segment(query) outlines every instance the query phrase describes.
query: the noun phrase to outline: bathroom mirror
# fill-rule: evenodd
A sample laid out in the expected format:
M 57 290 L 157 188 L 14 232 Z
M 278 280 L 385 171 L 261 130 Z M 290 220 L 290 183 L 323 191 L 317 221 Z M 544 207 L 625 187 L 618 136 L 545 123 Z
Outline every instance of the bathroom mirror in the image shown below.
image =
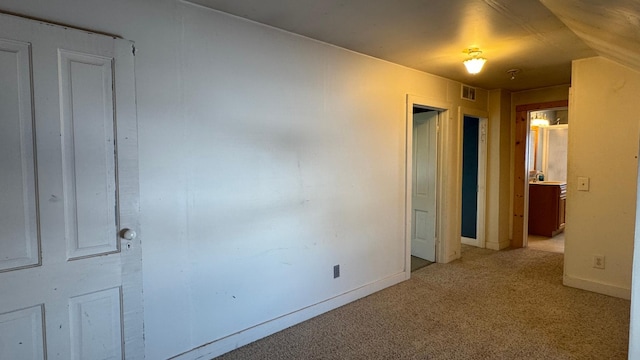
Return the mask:
M 567 161 L 568 127 L 568 110 L 565 108 L 540 111 L 533 111 L 529 113 L 529 121 L 530 125 L 528 142 L 529 148 L 529 160 L 528 164 L 530 181 L 534 179 L 536 175 L 542 173 L 545 181 L 566 181 Z

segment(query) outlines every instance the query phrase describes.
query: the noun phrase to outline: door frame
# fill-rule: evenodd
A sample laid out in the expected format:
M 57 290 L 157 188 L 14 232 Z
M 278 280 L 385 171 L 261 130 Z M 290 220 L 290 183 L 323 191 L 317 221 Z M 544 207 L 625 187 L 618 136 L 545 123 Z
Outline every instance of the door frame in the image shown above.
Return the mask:
M 115 38 L 116 52 L 115 56 L 117 60 L 114 65 L 114 85 L 115 121 L 117 136 L 117 151 L 116 174 L 127 172 L 126 180 L 123 176 L 118 176 L 118 208 L 120 212 L 118 221 L 122 255 L 122 303 L 123 341 L 125 357 L 132 358 L 145 357 L 142 259 L 140 216 L 139 167 L 137 106 L 135 86 L 135 45 L 133 41 Z M 126 229 L 133 229 L 137 234 L 132 240 L 123 240 Z
M 520 105 L 516 106 L 515 120 L 515 129 L 513 171 L 513 215 L 511 247 L 516 248 L 527 247 L 527 242 L 528 228 L 527 224 L 528 218 L 528 190 L 527 192 L 528 181 L 527 166 L 528 154 L 529 113 L 533 111 L 545 110 L 557 108 L 568 108 L 569 104 L 568 99 L 548 102 Z
M 441 204 L 443 193 L 441 186 L 443 174 L 441 169 L 443 144 L 442 135 L 443 120 L 449 118 L 451 105 L 443 101 L 409 94 L 406 96 L 405 147 L 405 229 L 404 233 L 405 249 L 405 269 L 406 279 L 410 279 L 411 259 L 412 199 L 413 183 L 412 185 L 413 167 L 413 107 L 415 106 L 437 111 L 438 115 L 436 127 L 436 182 L 435 189 L 436 215 L 435 225 L 436 262 L 442 262 L 447 260 L 445 250 L 448 246 L 443 246 L 440 241 L 440 234 L 442 234 L 442 227 Z
M 458 166 L 460 177 L 459 183 L 462 184 L 462 153 L 464 137 L 463 125 L 464 117 L 467 116 L 479 119 L 479 135 L 481 140 L 484 136 L 484 141 L 480 140 L 478 144 L 478 182 L 477 205 L 477 216 L 476 239 L 468 239 L 473 241 L 462 241 L 469 238 L 460 237 L 462 243 L 472 245 L 481 248 L 485 248 L 486 244 L 486 185 L 487 171 L 488 135 L 489 131 L 488 126 L 488 112 L 484 111 L 460 106 L 458 110 L 458 120 L 460 137 L 459 146 L 460 157 Z M 460 190 L 460 199 L 462 200 L 461 188 Z M 460 224 L 461 222 L 461 214 L 460 216 Z

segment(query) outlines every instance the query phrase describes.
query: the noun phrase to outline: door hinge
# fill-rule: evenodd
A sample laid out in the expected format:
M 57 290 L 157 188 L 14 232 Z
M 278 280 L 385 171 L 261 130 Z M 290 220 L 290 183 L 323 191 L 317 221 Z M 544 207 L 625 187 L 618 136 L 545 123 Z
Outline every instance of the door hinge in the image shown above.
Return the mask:
M 132 44 L 132 53 L 135 57 L 136 53 L 136 49 L 137 50 L 135 46 L 135 45 Z

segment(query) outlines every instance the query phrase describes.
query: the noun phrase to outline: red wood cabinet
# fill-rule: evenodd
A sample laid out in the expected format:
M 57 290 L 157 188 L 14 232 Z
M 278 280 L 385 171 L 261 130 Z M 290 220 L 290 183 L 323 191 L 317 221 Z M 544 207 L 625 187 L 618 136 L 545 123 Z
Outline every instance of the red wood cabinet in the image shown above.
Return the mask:
M 528 232 L 531 234 L 552 237 L 564 230 L 565 222 L 566 196 L 566 183 L 550 184 L 546 183 L 531 183 L 529 186 L 529 209 Z

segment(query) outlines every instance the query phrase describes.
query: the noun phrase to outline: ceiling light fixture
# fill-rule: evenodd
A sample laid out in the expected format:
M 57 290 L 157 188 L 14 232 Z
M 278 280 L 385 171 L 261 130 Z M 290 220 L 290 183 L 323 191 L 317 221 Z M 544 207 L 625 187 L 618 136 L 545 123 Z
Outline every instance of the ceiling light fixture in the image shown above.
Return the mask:
M 550 123 L 545 113 L 537 112 L 533 113 L 532 114 L 530 124 L 531 127 L 545 127 L 550 125 Z
M 509 69 L 511 70 L 507 70 L 507 72 L 510 76 L 511 81 L 516 79 L 516 73 L 517 75 L 520 71 L 520 69 Z
M 487 60 L 481 56 L 482 52 L 477 48 L 471 48 L 464 51 L 471 57 L 463 62 L 467 70 L 471 74 L 475 74 L 479 73 L 482 69 L 484 65 Z

